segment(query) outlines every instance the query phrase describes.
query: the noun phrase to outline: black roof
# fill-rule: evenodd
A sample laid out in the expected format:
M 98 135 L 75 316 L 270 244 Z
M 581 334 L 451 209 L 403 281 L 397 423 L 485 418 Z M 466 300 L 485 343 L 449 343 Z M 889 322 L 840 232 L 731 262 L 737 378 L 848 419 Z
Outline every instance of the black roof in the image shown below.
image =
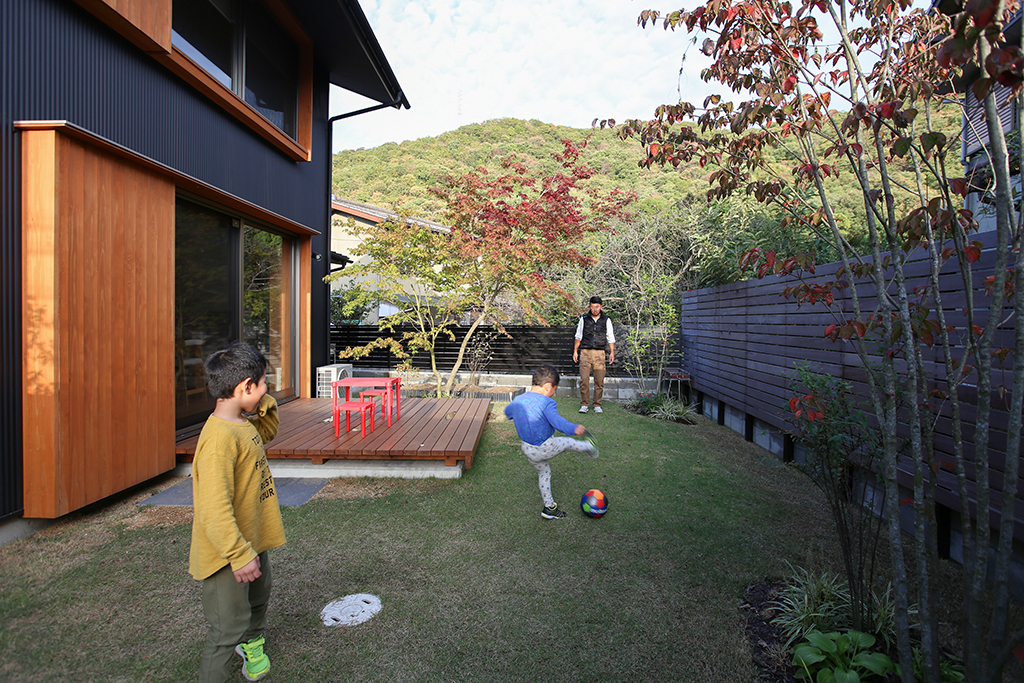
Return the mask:
M 331 83 L 385 104 L 399 101 L 406 109 L 410 106 L 357 0 L 293 0 L 289 4 L 293 12 L 313 41 L 313 49 L 318 61 L 328 65 Z

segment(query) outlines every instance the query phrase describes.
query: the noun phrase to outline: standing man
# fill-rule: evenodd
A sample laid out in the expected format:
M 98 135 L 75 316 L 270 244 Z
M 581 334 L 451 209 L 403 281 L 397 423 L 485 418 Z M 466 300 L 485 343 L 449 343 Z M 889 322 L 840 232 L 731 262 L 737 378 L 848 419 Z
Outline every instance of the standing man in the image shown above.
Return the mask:
M 601 405 L 606 368 L 605 357 L 605 346 L 609 346 L 610 352 L 608 363 L 615 363 L 615 340 L 611 319 L 602 312 L 602 300 L 598 295 L 590 298 L 589 314 L 582 316 L 576 329 L 573 356 L 573 361 L 579 363 L 581 383 L 580 390 L 582 403 L 579 413 L 588 413 L 590 401 L 589 381 L 592 370 L 594 377 L 594 413 L 603 413 Z

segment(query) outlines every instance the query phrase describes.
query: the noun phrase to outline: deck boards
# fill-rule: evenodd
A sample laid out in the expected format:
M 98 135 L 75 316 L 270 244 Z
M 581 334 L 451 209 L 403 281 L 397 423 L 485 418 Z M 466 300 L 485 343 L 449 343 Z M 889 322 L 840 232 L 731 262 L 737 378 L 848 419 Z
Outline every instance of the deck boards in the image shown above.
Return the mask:
M 279 406 L 280 425 L 277 437 L 266 445 L 267 458 L 307 458 L 317 465 L 331 459 L 385 459 L 440 460 L 453 467 L 461 460 L 467 470 L 471 467 L 490 409 L 490 399 L 463 399 L 407 398 L 402 401 L 400 420 L 393 417 L 391 427 L 378 408 L 375 414 L 375 430 L 363 438 L 360 432 L 357 415 L 353 415 L 352 431 L 345 433 L 343 422 L 340 436 L 335 438 L 331 418 L 331 399 L 306 398 L 289 401 Z M 179 460 L 192 460 L 198 440 L 198 435 L 179 441 L 175 446 Z

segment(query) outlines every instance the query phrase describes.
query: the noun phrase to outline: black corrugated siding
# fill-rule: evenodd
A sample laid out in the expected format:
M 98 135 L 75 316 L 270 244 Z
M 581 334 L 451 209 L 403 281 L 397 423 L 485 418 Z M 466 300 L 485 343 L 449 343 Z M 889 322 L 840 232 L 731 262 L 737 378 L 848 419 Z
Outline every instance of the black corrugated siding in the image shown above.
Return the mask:
M 324 233 L 328 208 L 324 159 L 328 90 L 326 72 L 317 64 L 314 102 L 313 163 L 295 163 L 193 90 L 70 0 L 3 0 L 0 4 L 0 244 L 0 464 L 0 520 L 22 512 L 20 316 L 19 153 L 13 122 L 21 120 L 66 120 L 189 175 Z M 328 259 L 314 263 L 312 361 L 314 368 L 327 362 L 327 289 L 320 281 L 327 271 Z M 325 235 L 313 239 L 313 252 L 327 253 Z

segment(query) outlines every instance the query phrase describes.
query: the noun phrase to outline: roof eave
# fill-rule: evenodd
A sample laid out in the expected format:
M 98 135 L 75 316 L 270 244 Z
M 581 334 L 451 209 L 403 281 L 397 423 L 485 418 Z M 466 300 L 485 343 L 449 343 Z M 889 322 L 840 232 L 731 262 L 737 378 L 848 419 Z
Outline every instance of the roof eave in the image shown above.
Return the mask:
M 410 105 L 362 9 L 356 0 L 293 0 L 291 7 L 313 42 L 317 61 L 327 66 L 331 83 L 381 103 L 406 108 Z

